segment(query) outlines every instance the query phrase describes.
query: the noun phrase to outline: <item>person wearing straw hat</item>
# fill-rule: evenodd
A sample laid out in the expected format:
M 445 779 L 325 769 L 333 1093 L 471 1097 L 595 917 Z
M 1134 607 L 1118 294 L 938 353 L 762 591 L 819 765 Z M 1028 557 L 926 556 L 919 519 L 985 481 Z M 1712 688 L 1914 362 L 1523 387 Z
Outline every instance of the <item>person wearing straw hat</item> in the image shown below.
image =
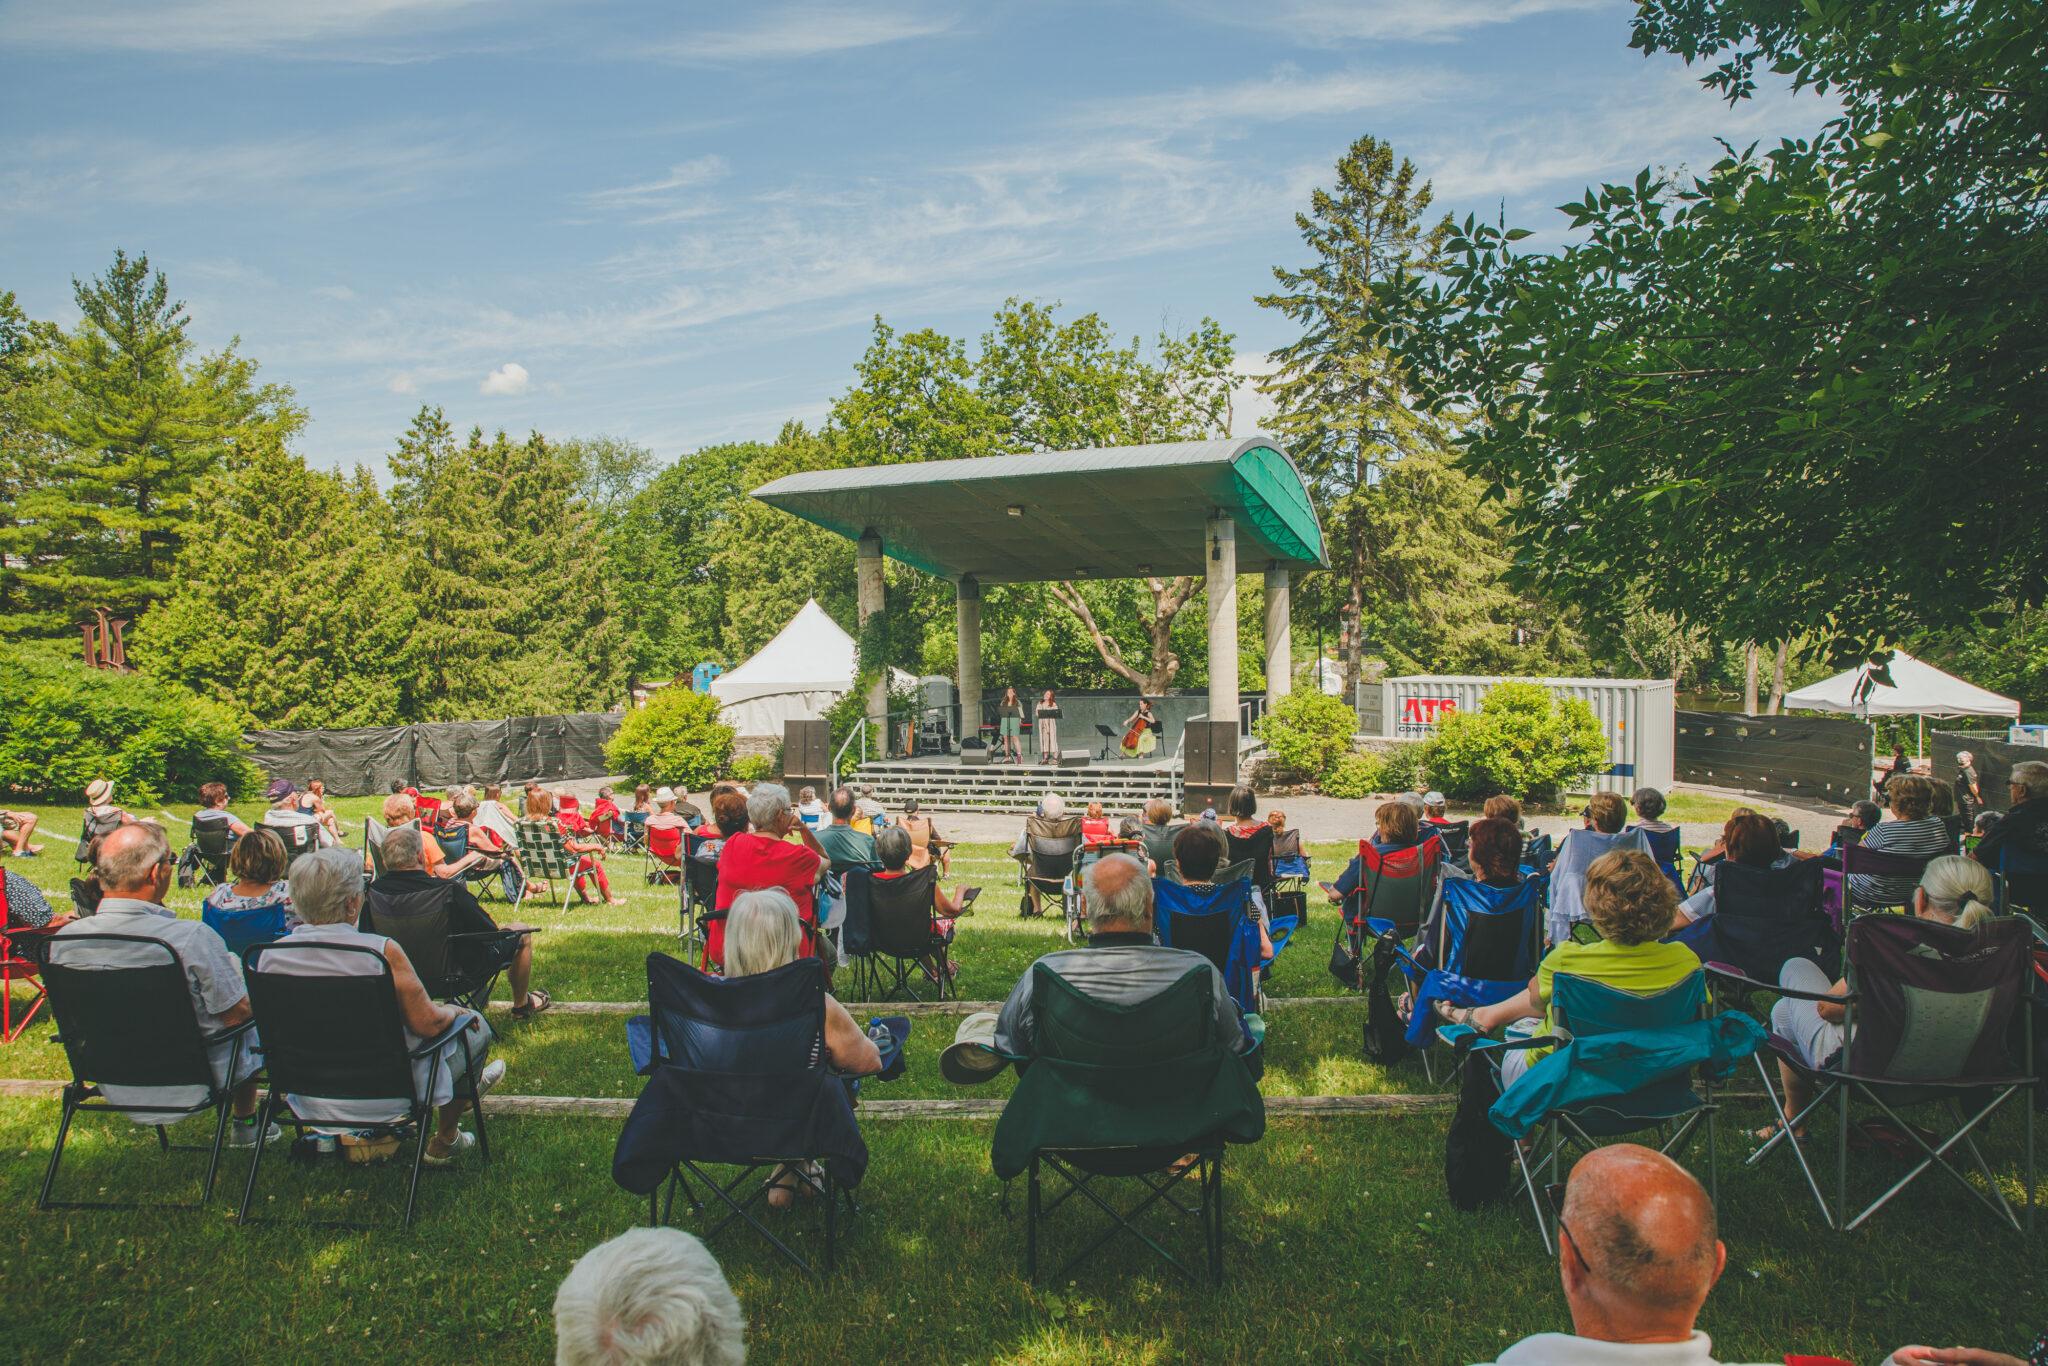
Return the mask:
M 94 779 L 85 789 L 86 809 L 83 816 L 81 836 L 74 853 L 74 861 L 84 864 L 93 862 L 98 841 L 122 826 L 135 823 L 135 817 L 113 804 L 113 784 L 105 779 Z

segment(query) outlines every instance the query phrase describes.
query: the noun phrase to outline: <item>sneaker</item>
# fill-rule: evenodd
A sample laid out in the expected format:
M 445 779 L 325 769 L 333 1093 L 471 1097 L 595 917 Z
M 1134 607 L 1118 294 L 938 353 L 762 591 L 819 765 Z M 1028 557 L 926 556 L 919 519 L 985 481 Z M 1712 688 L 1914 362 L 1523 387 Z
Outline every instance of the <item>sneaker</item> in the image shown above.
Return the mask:
M 446 1153 L 437 1156 L 433 1149 L 434 1139 L 430 1138 L 428 1147 L 421 1159 L 425 1166 L 439 1168 L 453 1165 L 460 1154 L 474 1146 L 476 1141 L 473 1132 L 458 1129 L 455 1141 L 451 1143 Z
M 477 1091 L 479 1096 L 486 1095 L 503 1079 L 507 1071 L 507 1063 L 501 1059 L 492 1059 L 477 1077 Z
M 239 1149 L 255 1148 L 258 1143 L 258 1128 L 253 1119 L 246 1122 L 238 1118 L 231 1120 L 228 1147 Z M 271 1121 L 263 1133 L 261 1141 L 266 1144 L 280 1140 L 282 1136 L 281 1126 Z

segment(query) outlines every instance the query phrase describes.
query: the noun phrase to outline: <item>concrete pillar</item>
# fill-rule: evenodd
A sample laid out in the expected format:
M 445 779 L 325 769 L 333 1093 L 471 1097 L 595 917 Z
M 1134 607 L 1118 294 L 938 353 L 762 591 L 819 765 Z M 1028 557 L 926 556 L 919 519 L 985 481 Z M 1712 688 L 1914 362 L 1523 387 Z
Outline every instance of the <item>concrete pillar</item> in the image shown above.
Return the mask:
M 1237 569 L 1234 521 L 1227 516 L 1213 516 L 1207 524 L 1206 585 L 1209 666 L 1209 718 L 1212 722 L 1237 721 L 1239 684 L 1238 647 Z
M 981 713 L 981 610 L 982 602 L 979 582 L 971 575 L 963 575 L 956 587 L 957 683 L 961 703 L 956 720 L 956 737 L 962 741 L 978 738 Z
M 1291 577 L 1289 569 L 1275 565 L 1268 566 L 1264 576 L 1264 634 L 1266 686 L 1265 703 L 1269 711 L 1291 692 Z
M 885 611 L 885 583 L 883 567 L 883 547 L 880 537 L 870 529 L 858 539 L 856 560 L 858 617 L 861 628 L 866 629 L 870 620 Z M 867 712 L 870 728 L 869 752 L 886 756 L 890 750 L 887 727 L 889 674 L 886 665 L 878 675 L 868 694 Z

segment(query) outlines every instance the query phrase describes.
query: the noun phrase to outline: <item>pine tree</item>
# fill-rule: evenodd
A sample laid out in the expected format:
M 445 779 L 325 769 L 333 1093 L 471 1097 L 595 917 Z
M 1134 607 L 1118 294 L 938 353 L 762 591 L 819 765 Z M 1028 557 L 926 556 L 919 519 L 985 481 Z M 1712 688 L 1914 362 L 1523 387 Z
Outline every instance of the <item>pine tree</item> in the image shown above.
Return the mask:
M 46 477 L 24 492 L 16 508 L 22 536 L 17 579 L 26 600 L 19 628 L 39 634 L 63 634 L 82 613 L 98 605 L 132 617 L 159 599 L 188 528 L 194 498 L 209 480 L 238 465 L 255 446 L 284 441 L 304 424 L 288 387 L 258 384 L 255 363 L 239 356 L 233 344 L 221 352 L 194 358 L 184 304 L 171 298 L 165 276 L 151 271 L 147 257 L 118 252 L 106 275 L 73 285 L 82 321 L 55 346 L 33 423 L 52 448 Z
M 44 401 L 39 391 L 49 383 L 48 360 L 58 338 L 54 326 L 27 318 L 12 292 L 0 292 L 0 637 L 41 633 L 47 624 L 33 609 L 31 591 L 20 579 L 37 542 L 36 527 L 21 522 L 21 506 L 47 477 L 53 451 L 50 440 L 38 428 L 34 415 Z

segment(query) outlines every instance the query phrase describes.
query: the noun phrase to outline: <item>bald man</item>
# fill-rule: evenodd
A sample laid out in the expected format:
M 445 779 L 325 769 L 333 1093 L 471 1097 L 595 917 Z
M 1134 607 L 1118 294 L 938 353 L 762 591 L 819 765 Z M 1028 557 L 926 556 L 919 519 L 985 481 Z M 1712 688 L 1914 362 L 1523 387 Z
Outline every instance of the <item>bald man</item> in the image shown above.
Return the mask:
M 1558 1231 L 1560 1275 L 1575 1327 L 1573 1334 L 1541 1333 L 1521 1340 L 1501 1355 L 1496 1366 L 1628 1363 L 1632 1366 L 1714 1366 L 1711 1341 L 1693 1325 L 1727 1260 L 1710 1198 L 1698 1182 L 1675 1162 L 1650 1148 L 1619 1143 L 1587 1154 L 1572 1169 L 1560 1213 Z

